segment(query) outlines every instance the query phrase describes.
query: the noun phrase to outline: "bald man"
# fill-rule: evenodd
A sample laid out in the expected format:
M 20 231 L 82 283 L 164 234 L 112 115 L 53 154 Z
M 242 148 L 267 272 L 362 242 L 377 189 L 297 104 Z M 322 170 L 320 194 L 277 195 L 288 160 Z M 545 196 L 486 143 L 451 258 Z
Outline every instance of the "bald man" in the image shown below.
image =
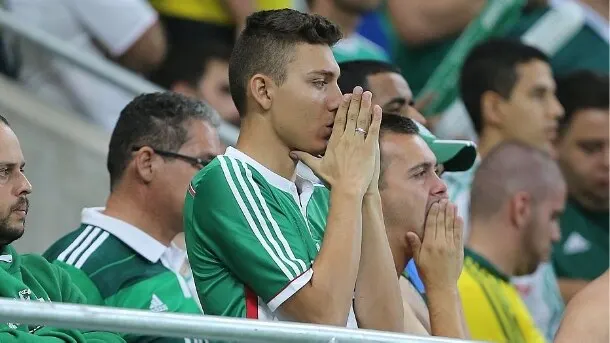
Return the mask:
M 495 147 L 481 163 L 474 177 L 470 209 L 471 231 L 466 245 L 464 269 L 458 282 L 458 288 L 462 299 L 467 324 L 473 339 L 497 342 L 545 342 L 544 337 L 536 327 L 532 318 L 514 286 L 510 282 L 510 277 L 531 274 L 536 270 L 540 263 L 549 259 L 552 243 L 560 239 L 558 219 L 563 210 L 566 196 L 566 186 L 558 166 L 547 154 L 523 143 L 508 141 Z

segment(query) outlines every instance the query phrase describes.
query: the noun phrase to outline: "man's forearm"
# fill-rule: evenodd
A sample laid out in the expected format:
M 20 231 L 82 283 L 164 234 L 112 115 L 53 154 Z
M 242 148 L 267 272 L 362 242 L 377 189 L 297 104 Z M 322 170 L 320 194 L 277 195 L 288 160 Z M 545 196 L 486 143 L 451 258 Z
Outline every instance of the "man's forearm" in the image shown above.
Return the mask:
M 314 273 L 311 282 L 311 287 L 315 289 L 316 297 L 319 302 L 318 307 L 323 307 L 325 319 L 321 322 L 327 324 L 340 324 L 344 325 L 343 320 L 347 319 L 353 298 L 361 251 L 362 229 L 361 211 L 362 207 L 362 195 L 355 195 L 338 189 L 331 191 L 329 212 L 322 246 L 313 264 Z
M 559 278 L 558 281 L 559 288 L 563 299 L 566 304 L 572 299 L 572 297 L 585 287 L 588 283 L 588 281 L 580 279 L 573 279 Z
M 371 194 L 364 197 L 362 209 L 362 219 L 363 223 L 361 253 L 358 275 L 356 283 L 355 311 L 359 327 L 387 331 L 403 332 L 404 315 L 400 290 L 392 255 L 385 230 L 381 205 L 381 200 L 379 194 Z
M 439 336 L 466 339 L 466 336 L 463 326 L 463 312 L 457 286 L 449 289 L 426 289 L 432 336 Z

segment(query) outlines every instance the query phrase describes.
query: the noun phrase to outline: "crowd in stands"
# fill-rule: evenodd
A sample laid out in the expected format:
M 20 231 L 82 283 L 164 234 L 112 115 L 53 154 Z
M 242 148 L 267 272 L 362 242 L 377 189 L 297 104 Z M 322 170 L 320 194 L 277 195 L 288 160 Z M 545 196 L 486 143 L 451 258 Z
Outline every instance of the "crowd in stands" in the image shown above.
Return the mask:
M 135 96 L 18 36 L 3 32 L 2 73 L 49 105 L 73 113 L 111 135 L 107 158 L 111 192 L 103 205 L 82 210 L 82 220 L 41 255 L 17 253 L 11 244 L 24 233 L 31 189 L 19 140 L 7 119 L 0 115 L 0 296 L 13 299 L 74 303 L 170 312 L 301 322 L 494 342 L 605 342 L 610 339 L 608 289 L 610 215 L 609 210 L 610 101 L 609 10 L 608 0 L 119 0 L 5 0 L 2 5 L 10 14 L 100 59 L 111 61 L 167 90 Z M 203 337 L 168 338 L 1 323 L 0 342 L 199 342 Z M 241 129 L 237 142 L 221 142 L 218 130 L 222 120 Z

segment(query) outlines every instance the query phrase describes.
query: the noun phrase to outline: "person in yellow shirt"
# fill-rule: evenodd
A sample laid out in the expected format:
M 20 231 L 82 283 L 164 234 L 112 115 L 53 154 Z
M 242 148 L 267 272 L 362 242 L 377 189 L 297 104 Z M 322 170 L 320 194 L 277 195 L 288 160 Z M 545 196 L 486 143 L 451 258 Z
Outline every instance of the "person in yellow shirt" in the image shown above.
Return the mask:
M 286 8 L 294 8 L 296 0 L 149 0 L 151 4 L 160 14 L 170 34 L 175 40 L 184 39 L 195 36 L 204 37 L 213 37 L 217 39 L 233 39 L 238 32 L 244 27 L 247 16 L 256 11 Z
M 545 338 L 538 329 L 515 287 L 510 282 L 511 277 L 534 273 L 540 263 L 549 259 L 553 242 L 559 240 L 560 234 L 558 219 L 563 210 L 566 197 L 566 186 L 558 167 L 548 154 L 524 144 L 509 141 L 496 146 L 481 163 L 474 177 L 470 209 L 471 231 L 467 242 L 463 270 L 458 282 L 458 289 L 463 303 L 466 320 L 472 339 L 495 342 L 528 343 L 544 342 Z

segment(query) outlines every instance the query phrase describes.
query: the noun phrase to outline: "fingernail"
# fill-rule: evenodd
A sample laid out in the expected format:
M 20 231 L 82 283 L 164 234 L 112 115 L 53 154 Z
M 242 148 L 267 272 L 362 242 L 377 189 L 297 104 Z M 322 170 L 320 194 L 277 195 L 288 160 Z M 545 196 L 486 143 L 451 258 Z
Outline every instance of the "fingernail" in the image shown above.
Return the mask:
M 351 94 L 349 93 L 347 93 L 343 95 L 343 100 L 344 102 L 348 102 L 350 100 L 351 96 Z
M 354 88 L 354 92 L 352 93 L 357 94 L 362 94 L 363 90 L 364 89 L 360 86 L 357 86 Z
M 289 155 L 292 159 L 297 159 L 296 153 L 295 155 L 293 152 L 290 152 Z

